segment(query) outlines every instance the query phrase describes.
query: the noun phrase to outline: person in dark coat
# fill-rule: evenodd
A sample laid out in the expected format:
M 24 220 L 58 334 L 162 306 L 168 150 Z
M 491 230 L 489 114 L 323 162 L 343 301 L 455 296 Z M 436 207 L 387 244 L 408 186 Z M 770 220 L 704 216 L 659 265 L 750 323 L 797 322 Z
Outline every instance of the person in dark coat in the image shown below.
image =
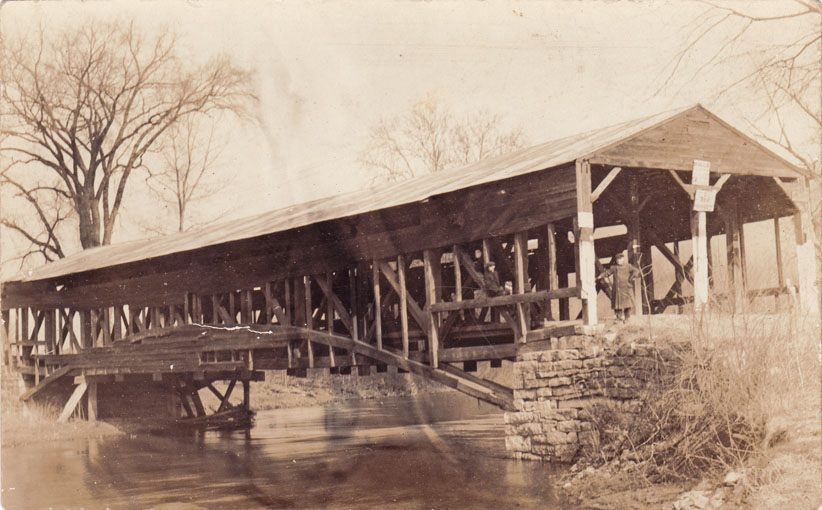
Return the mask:
M 628 263 L 624 253 L 622 252 L 616 254 L 615 259 L 616 263 L 597 277 L 598 280 L 609 276 L 613 276 L 612 307 L 615 313 L 617 320 L 624 322 L 630 317 L 634 302 L 634 284 L 635 280 L 641 277 L 640 271 L 634 266 Z
M 496 265 L 492 260 L 485 264 L 485 269 L 483 277 L 483 285 L 487 296 L 491 297 L 498 296 L 504 293 L 504 288 L 500 285 L 499 276 L 495 269 Z

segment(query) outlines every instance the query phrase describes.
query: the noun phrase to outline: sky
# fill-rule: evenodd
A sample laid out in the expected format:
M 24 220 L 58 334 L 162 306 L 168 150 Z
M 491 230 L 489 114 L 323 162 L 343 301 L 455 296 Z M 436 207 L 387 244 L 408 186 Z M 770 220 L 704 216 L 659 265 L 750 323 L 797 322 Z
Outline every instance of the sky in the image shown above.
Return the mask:
M 438 2 L 400 1 L 297 1 L 5 2 L 0 9 L 0 31 L 8 33 L 34 26 L 59 27 L 93 17 L 133 20 L 148 31 L 167 25 L 180 34 L 181 51 L 203 57 L 223 53 L 256 72 L 260 108 L 256 124 L 229 123 L 224 151 L 212 174 L 226 183 L 226 193 L 193 209 L 203 217 L 237 218 L 370 185 L 373 176 L 358 163 L 357 156 L 366 144 L 368 128 L 381 118 L 399 115 L 430 93 L 457 113 L 483 109 L 503 115 L 505 126 L 520 127 L 531 144 L 699 102 L 741 128 L 754 107 L 743 97 L 717 97 L 717 92 L 747 70 L 765 50 L 791 34 L 774 31 L 752 34 L 744 50 L 748 56 L 692 77 L 696 64 L 710 53 L 710 46 L 696 49 L 673 84 L 658 90 L 695 22 L 706 19 L 707 5 L 697 1 L 611 1 L 471 2 L 455 0 Z M 126 202 L 115 242 L 146 236 L 140 225 L 157 214 L 157 198 L 135 190 Z M 754 5 L 756 10 L 789 9 L 790 2 L 770 1 Z M 4 235 L 5 259 L 15 250 L 14 242 Z

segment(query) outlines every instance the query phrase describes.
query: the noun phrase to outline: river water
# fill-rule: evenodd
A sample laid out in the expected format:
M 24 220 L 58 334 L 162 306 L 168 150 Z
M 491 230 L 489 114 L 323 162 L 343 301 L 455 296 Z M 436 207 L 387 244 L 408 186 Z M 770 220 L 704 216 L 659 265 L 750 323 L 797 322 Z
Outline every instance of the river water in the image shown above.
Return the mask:
M 243 431 L 172 434 L 143 433 L 89 440 L 53 441 L 4 449 L 2 459 L 2 501 L 4 509 L 212 509 L 293 508 L 316 509 L 367 509 L 387 507 L 402 509 L 459 509 L 558 508 L 550 483 L 556 474 L 547 464 L 516 461 L 505 456 L 502 414 L 496 409 L 454 392 L 422 397 L 348 402 L 326 407 L 260 411 L 252 429 Z

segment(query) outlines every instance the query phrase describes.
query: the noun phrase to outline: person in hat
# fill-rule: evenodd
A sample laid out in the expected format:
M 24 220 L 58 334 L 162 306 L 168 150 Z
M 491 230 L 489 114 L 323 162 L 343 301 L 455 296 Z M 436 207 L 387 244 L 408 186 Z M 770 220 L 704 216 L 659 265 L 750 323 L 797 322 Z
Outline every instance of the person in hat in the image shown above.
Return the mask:
M 490 261 L 485 264 L 485 271 L 483 277 L 483 285 L 487 296 L 492 297 L 501 295 L 504 291 L 503 287 L 500 285 L 499 276 L 495 269 L 496 265 L 494 261 Z
M 597 280 L 610 276 L 613 276 L 612 303 L 612 307 L 615 313 L 617 319 L 623 323 L 629 319 L 634 303 L 634 284 L 635 280 L 641 277 L 640 271 L 634 266 L 628 263 L 624 252 L 620 252 L 615 255 L 615 264 L 598 276 Z

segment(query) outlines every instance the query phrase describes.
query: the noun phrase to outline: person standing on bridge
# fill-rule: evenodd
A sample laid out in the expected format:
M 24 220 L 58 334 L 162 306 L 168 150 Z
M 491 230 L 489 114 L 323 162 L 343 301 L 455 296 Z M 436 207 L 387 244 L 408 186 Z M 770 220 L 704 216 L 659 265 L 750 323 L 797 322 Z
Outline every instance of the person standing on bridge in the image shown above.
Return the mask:
M 598 276 L 597 280 L 605 278 L 609 276 L 613 276 L 612 301 L 612 307 L 615 313 L 616 319 L 624 323 L 629 319 L 633 307 L 634 297 L 634 284 L 635 280 L 641 277 L 640 271 L 634 266 L 628 263 L 624 252 L 620 252 L 615 255 L 615 264 Z

